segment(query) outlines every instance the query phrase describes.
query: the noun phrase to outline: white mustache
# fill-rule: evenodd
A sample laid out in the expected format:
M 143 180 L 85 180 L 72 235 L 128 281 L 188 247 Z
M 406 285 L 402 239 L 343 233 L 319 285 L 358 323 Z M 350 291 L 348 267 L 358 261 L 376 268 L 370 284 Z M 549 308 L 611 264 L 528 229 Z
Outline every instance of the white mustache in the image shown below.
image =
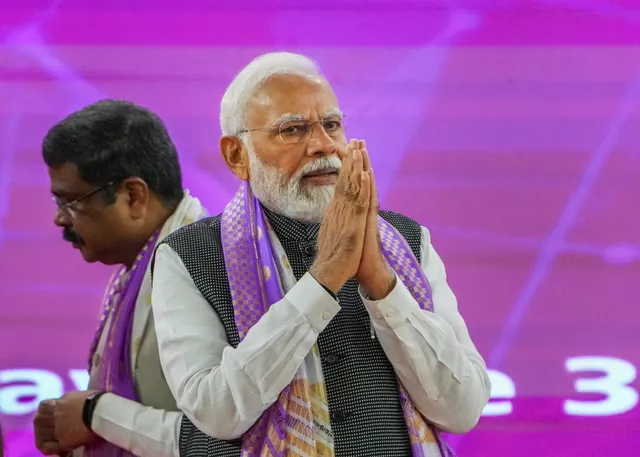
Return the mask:
M 321 158 L 307 164 L 295 173 L 294 181 L 298 181 L 305 175 L 309 173 L 326 170 L 340 170 L 342 163 L 338 156 L 333 155 L 329 157 Z

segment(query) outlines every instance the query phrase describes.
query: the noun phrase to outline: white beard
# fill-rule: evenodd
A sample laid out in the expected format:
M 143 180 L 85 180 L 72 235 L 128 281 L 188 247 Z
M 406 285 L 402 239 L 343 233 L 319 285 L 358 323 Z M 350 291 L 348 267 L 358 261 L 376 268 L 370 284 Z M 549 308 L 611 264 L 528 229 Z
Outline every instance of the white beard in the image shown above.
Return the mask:
M 278 214 L 305 223 L 320 223 L 327 208 L 333 197 L 335 185 L 309 186 L 300 186 L 302 177 L 311 172 L 331 168 L 337 169 L 341 168 L 341 160 L 335 155 L 321 158 L 309 163 L 296 172 L 292 177 L 288 178 L 282 170 L 274 166 L 265 163 L 258 157 L 249 141 L 245 141 L 249 153 L 250 185 L 254 194 L 265 207 Z

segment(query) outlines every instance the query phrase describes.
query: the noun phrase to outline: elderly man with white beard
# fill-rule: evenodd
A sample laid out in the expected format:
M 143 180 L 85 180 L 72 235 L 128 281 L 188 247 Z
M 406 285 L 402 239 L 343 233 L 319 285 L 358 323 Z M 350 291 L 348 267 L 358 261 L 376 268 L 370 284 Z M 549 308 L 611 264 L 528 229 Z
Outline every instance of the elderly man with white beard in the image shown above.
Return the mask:
M 168 384 L 185 416 L 175 434 L 181 456 L 250 457 L 300 456 L 347 457 L 425 457 L 454 455 L 439 432 L 465 433 L 475 426 L 489 397 L 490 385 L 485 363 L 474 346 L 447 281 L 444 266 L 430 241 L 429 231 L 410 219 L 392 212 L 379 211 L 374 175 L 364 140 L 347 141 L 337 98 L 314 62 L 301 55 L 274 52 L 255 59 L 237 75 L 221 101 L 221 153 L 228 167 L 243 183 L 221 215 L 199 221 L 168 236 L 155 252 L 152 302 L 161 362 Z

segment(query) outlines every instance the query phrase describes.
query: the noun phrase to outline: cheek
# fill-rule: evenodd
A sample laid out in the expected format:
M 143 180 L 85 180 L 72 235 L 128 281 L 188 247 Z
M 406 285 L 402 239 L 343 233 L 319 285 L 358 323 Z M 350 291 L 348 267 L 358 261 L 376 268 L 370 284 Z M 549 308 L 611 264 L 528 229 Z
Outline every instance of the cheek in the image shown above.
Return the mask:
M 95 246 L 102 244 L 104 240 L 105 235 L 109 233 L 109 227 L 104 220 L 88 220 L 79 220 L 74 224 L 73 229 L 84 241 L 86 245 Z
M 300 168 L 306 164 L 303 160 L 304 154 L 302 153 L 293 153 L 291 154 L 287 154 L 282 157 L 277 165 L 285 174 L 286 176 L 290 178 L 295 175 Z
M 87 243 L 98 244 L 103 244 L 107 240 L 113 238 L 117 229 L 120 224 L 118 215 L 109 210 L 103 209 L 78 220 L 74 225 L 74 229 L 84 238 Z
M 102 217 L 104 224 L 110 227 L 111 231 L 117 234 L 128 231 L 131 226 L 135 225 L 135 223 L 140 217 L 139 208 L 134 205 L 128 205 L 123 201 L 119 201 L 105 208 L 102 213 Z
M 348 143 L 346 143 L 346 139 L 344 144 L 337 144 L 336 147 L 337 154 L 341 161 L 342 160 L 344 159 L 344 154 L 347 152 L 348 148 Z
M 275 148 L 265 148 L 263 147 L 259 149 L 258 157 L 266 164 L 276 168 L 284 172 L 287 177 L 291 177 L 296 173 L 298 169 L 304 165 L 304 148 L 300 146 L 292 146 L 285 148 L 281 147 Z

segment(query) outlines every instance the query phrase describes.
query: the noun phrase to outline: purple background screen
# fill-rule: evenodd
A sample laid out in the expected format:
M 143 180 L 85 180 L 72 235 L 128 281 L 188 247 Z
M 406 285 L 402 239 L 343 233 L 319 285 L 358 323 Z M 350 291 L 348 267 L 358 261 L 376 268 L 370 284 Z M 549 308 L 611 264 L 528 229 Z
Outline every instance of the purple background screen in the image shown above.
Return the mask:
M 465 436 L 449 438 L 461 457 L 640 455 L 640 411 L 636 373 L 640 365 L 640 211 L 640 4 L 635 0 L 500 0 L 362 0 L 234 1 L 223 7 L 206 0 L 0 1 L 0 414 L 10 457 L 35 456 L 30 420 L 39 401 L 86 385 L 85 361 L 109 267 L 87 264 L 63 240 L 52 222 L 54 210 L 39 147 L 47 128 L 70 112 L 104 97 L 126 98 L 149 107 L 163 117 L 179 149 L 187 187 L 214 212 L 220 211 L 237 185 L 218 155 L 218 105 L 224 89 L 242 65 L 266 50 L 291 50 L 306 53 L 321 63 L 350 118 L 348 135 L 368 140 L 384 207 L 404 213 L 429 226 L 472 336 L 492 371 L 493 396 L 477 429 Z

